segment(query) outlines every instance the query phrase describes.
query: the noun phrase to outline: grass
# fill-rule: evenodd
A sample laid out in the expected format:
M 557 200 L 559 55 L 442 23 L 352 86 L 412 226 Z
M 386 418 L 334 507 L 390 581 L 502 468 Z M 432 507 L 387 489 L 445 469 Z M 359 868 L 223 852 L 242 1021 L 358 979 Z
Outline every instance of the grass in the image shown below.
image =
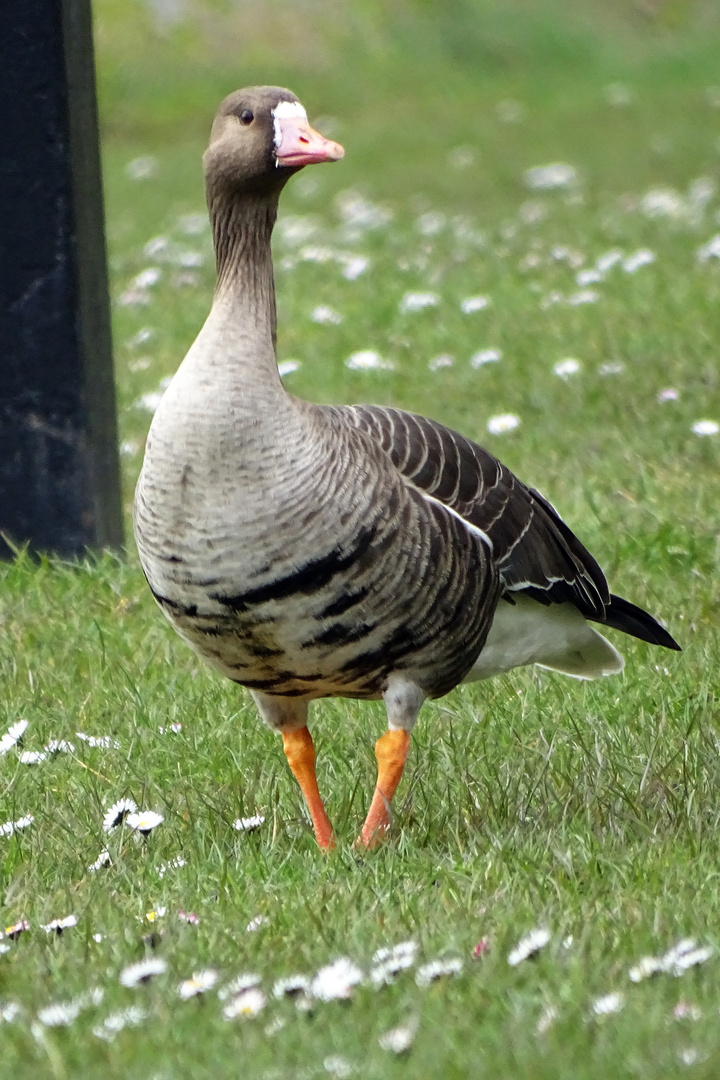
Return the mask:
M 396 830 L 384 849 L 358 861 L 350 847 L 375 782 L 372 743 L 384 726 L 379 706 L 331 700 L 315 708 L 319 777 L 342 842 L 330 858 L 318 853 L 276 737 L 262 727 L 245 693 L 206 670 L 172 633 L 149 597 L 131 544 L 122 559 L 107 553 L 75 564 L 23 555 L 0 569 L 0 734 L 21 717 L 29 721 L 22 750 L 39 750 L 51 739 L 67 739 L 76 750 L 27 766 L 13 749 L 0 759 L 0 823 L 33 814 L 32 826 L 0 839 L 2 926 L 26 917 L 32 925 L 0 959 L 0 1003 L 18 1002 L 20 1015 L 0 1025 L 3 1076 L 59 1079 L 342 1076 L 424 1078 L 492 1075 L 567 1078 L 717 1076 L 720 1059 L 718 854 L 718 438 L 693 435 L 694 421 L 720 418 L 715 344 L 720 336 L 720 264 L 697 262 L 696 251 L 719 230 L 720 198 L 688 199 L 697 177 L 717 179 L 720 114 L 705 92 L 716 78 L 717 28 L 702 5 L 666 7 L 653 24 L 616 6 L 588 6 L 583 19 L 554 4 L 533 18 L 521 4 L 483 8 L 485 23 L 462 4 L 451 23 L 430 6 L 366 7 L 354 14 L 355 48 L 339 19 L 284 54 L 280 80 L 266 60 L 283 8 L 253 25 L 255 44 L 237 77 L 235 10 L 191 7 L 185 21 L 162 32 L 107 0 L 96 7 L 119 402 L 128 510 L 150 416 L 140 401 L 172 373 L 208 311 L 213 279 L 209 233 L 187 234 L 183 216 L 204 211 L 199 164 L 208 113 L 239 82 L 287 80 L 316 112 L 332 112 L 348 160 L 296 179 L 284 197 L 276 250 L 281 359 L 301 361 L 287 387 L 315 401 L 385 401 L 432 415 L 476 438 L 549 496 L 605 567 L 614 589 L 664 617 L 685 650 L 673 655 L 615 635 L 628 661 L 624 676 L 584 685 L 532 669 L 457 691 L 425 707 L 396 802 Z M 311 1015 L 272 1000 L 256 1020 L 226 1022 L 216 996 L 181 1002 L 176 985 L 198 968 L 215 967 L 223 979 L 257 970 L 267 992 L 274 978 L 350 956 L 366 970 L 375 949 L 412 937 L 423 960 L 460 955 L 464 973 L 421 990 L 408 972 L 380 991 L 360 986 L 351 1002 L 319 1005 Z M 715 947 L 715 958 L 683 975 L 630 983 L 627 969 L 686 935 Z M 547 299 L 577 293 L 575 251 L 588 267 L 613 248 L 653 250 L 655 261 L 631 274 L 616 267 L 597 285 L 598 301 L 577 306 Z M 102 815 L 121 796 L 164 814 L 164 823 L 141 844 L 125 829 L 103 834 Z M 350 188 L 393 212 L 388 224 L 352 233 L 335 199 Z M 526 168 L 560 159 L 577 167 L 580 180 L 569 190 L 530 193 L 522 181 Z M 38 1025 L 37 1010 L 93 988 L 105 990 L 68 1028 Z M 121 968 L 153 950 L 168 962 L 168 973 L 136 991 L 118 984 Z M 524 932 L 538 925 L 552 930 L 551 942 L 535 960 L 509 968 L 506 954 Z M 149 1016 L 109 1041 L 92 1034 L 106 1016 L 139 1001 Z M 303 259 L 305 245 L 367 256 L 371 267 L 353 281 L 337 262 Z M 397 1059 L 379 1046 L 378 1036 L 409 1017 L 419 1021 L 413 1049 Z M 119 303 L 134 277 L 150 265 L 163 270 L 144 306 Z M 394 362 L 394 371 L 352 372 L 344 360 L 368 347 Z M 674 215 L 648 216 L 640 200 L 656 187 L 678 192 Z M 405 292 L 437 292 L 438 306 L 402 315 Z M 626 995 L 621 1013 L 596 1017 L 592 1002 L 613 990 Z M 489 417 L 514 412 L 521 426 L 501 437 L 487 434 Z M 413 67 L 413 45 L 442 92 L 439 107 Z M 157 165 L 151 180 L 131 180 L 125 166 L 150 153 Z M 168 261 L 177 247 L 205 255 L 204 266 L 187 269 Z M 79 924 L 56 938 L 39 926 L 72 911 Z M 610 106 L 603 88 L 616 81 L 631 87 L 630 104 Z M 474 370 L 468 358 L 483 348 L 499 348 L 503 359 Z M 488 309 L 464 316 L 459 301 L 479 293 L 492 298 Z M 259 812 L 266 820 L 257 833 L 238 833 L 232 822 Z M 567 356 L 581 360 L 580 372 L 562 380 L 552 366 Z M 342 314 L 339 325 L 311 321 L 318 303 Z M 75 732 L 112 736 L 118 747 L 92 747 Z M 87 870 L 106 844 L 114 861 L 109 870 Z M 517 123 L 502 122 L 508 97 L 523 105 Z M 698 1019 L 674 1019 L 680 1001 L 702 1010 Z M 477 75 L 463 41 L 488 61 Z M 536 1025 L 550 1006 L 558 1016 L 542 1035 Z M 431 372 L 428 361 L 445 353 L 455 364 Z M 491 948 L 476 962 L 469 955 L 482 936 Z M 320 5 L 307 13 L 312 30 L 322 29 Z M 660 405 L 656 394 L 669 386 L 680 398 Z M 259 914 L 269 920 L 253 933 L 245 928 Z M 197 913 L 197 926 L 180 920 L 178 910 Z M 171 246 L 143 252 L 158 235 Z

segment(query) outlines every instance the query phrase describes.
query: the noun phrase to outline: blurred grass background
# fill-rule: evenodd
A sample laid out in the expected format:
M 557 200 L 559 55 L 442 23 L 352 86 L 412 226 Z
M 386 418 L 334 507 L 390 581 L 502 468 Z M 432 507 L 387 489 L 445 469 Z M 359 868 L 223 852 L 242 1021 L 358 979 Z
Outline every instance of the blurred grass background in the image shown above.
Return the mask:
M 629 171 L 640 182 L 651 176 L 663 147 L 644 138 L 649 125 L 698 164 L 709 151 L 695 145 L 687 111 L 708 108 L 701 91 L 719 78 L 720 9 L 714 0 L 508 0 L 452 0 L 447 4 L 435 0 L 258 2 L 206 0 L 96 0 L 95 9 L 100 101 L 104 136 L 109 144 L 146 142 L 154 145 L 204 142 L 218 101 L 237 86 L 271 83 L 293 87 L 312 115 L 340 115 L 351 143 L 342 183 L 348 184 L 372 170 L 379 193 L 411 187 L 470 204 L 492 194 L 492 187 L 518 184 L 516 172 L 507 170 L 508 148 L 520 137 L 529 159 L 548 152 L 561 131 L 565 156 L 576 154 L 592 165 L 597 184 L 620 183 Z M 476 140 L 482 147 L 482 163 L 463 194 L 446 174 L 444 151 Z M 614 109 L 615 143 L 610 157 L 597 133 L 608 126 L 606 88 L 615 83 L 641 85 L 645 91 L 627 108 Z M 515 135 L 497 124 L 496 105 L 504 100 L 526 102 L 529 119 Z

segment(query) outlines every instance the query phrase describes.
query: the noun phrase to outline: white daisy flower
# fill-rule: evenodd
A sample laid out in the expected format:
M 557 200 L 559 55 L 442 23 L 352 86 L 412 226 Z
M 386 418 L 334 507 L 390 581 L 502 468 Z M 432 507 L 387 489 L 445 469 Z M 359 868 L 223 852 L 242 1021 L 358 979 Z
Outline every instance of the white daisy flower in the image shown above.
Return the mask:
M 394 370 L 394 364 L 390 361 L 384 358 L 378 353 L 372 350 L 362 350 L 352 354 L 346 361 L 346 366 L 351 370 L 359 371 L 378 370 Z
M 700 247 L 697 252 L 697 259 L 701 262 L 706 262 L 714 258 L 720 260 L 720 233 L 714 237 L 706 244 Z
M 275 998 L 280 999 L 286 997 L 295 997 L 300 994 L 307 994 L 310 990 L 311 981 L 308 976 L 300 975 L 295 975 L 278 979 L 274 984 L 272 993 Z
M 157 872 L 159 877 L 163 878 L 166 873 L 174 869 L 178 869 L 186 865 L 186 861 L 183 857 L 179 856 L 166 863 L 161 864 L 158 868 Z
M 389 223 L 393 216 L 392 211 L 388 208 L 372 202 L 356 192 L 351 190 L 339 193 L 335 201 L 337 210 L 344 224 L 363 229 L 374 229 L 382 227 Z
M 133 407 L 154 414 L 158 407 L 163 396 L 163 391 L 152 391 L 143 395 L 133 403 Z M 96 741 L 90 745 L 98 745 Z M 85 740 L 90 742 L 90 736 Z
M 669 950 L 662 958 L 663 970 L 675 976 L 680 976 L 689 968 L 705 962 L 712 956 L 714 951 L 711 946 L 697 947 L 694 939 L 683 939 Z
M 102 1002 L 104 998 L 104 988 L 96 986 L 81 994 L 75 1000 L 80 1004 L 81 1008 L 86 1008 L 90 1006 L 99 1006 Z
M 553 367 L 553 371 L 555 375 L 561 378 L 567 378 L 579 372 L 581 368 L 581 364 L 576 358 L 567 358 L 556 363 Z
M 154 331 L 148 327 L 144 327 L 139 330 L 132 338 L 128 339 L 125 343 L 128 348 L 132 349 L 136 348 L 152 339 L 154 335 Z
M 311 995 L 321 1001 L 328 1001 L 338 999 L 348 999 L 352 994 L 353 988 L 363 981 L 364 975 L 360 968 L 350 959 L 342 957 L 329 965 L 322 967 L 313 978 L 311 985 Z
M 75 745 L 65 740 L 50 740 L 44 747 L 45 752 L 51 755 L 61 753 L 75 753 Z
M 337 1078 L 337 1080 L 346 1080 L 350 1077 L 354 1070 L 353 1065 L 346 1059 L 339 1055 L 328 1055 L 323 1062 L 323 1067 L 328 1074 Z
M 265 916 L 260 914 L 254 917 L 249 922 L 246 927 L 246 932 L 256 932 L 264 926 L 268 925 L 270 920 Z
M 140 1006 L 132 1005 L 127 1008 L 108 1015 L 101 1024 L 93 1028 L 93 1034 L 99 1038 L 110 1041 L 122 1030 L 128 1026 L 137 1026 L 149 1016 L 149 1012 Z
M 143 255 L 149 259 L 154 259 L 165 255 L 171 247 L 171 243 L 168 237 L 160 235 L 153 238 L 144 245 L 143 250 Z
M 148 291 L 144 289 L 128 289 L 119 294 L 117 302 L 119 306 L 127 307 L 144 306 L 150 304 L 150 295 Z
M 300 250 L 299 254 L 300 260 L 318 263 L 331 262 L 337 258 L 338 253 L 332 248 L 315 245 L 307 245 Z
M 4 932 L 6 937 L 14 940 L 22 933 L 30 930 L 30 924 L 28 920 L 23 919 L 6 927 Z
M 661 404 L 678 400 L 680 396 L 678 391 L 674 388 L 662 388 L 657 395 L 657 401 Z
M 628 970 L 628 977 L 632 982 L 637 983 L 641 981 L 665 970 L 664 961 L 658 958 L 650 956 L 644 956 L 636 964 Z
M 684 1064 L 688 1066 L 694 1065 L 706 1060 L 707 1055 L 702 1053 L 697 1047 L 687 1047 L 678 1051 L 678 1059 Z
M 81 1003 L 77 1001 L 52 1004 L 43 1008 L 38 1011 L 38 1019 L 43 1026 L 50 1027 L 68 1026 L 74 1022 L 81 1010 Z
M 418 947 L 415 941 L 409 940 L 392 947 L 378 949 L 372 959 L 373 967 L 370 973 L 370 977 L 373 985 L 378 986 L 392 982 L 394 976 L 400 972 L 412 966 L 415 961 Z
M 5 1022 L 10 1023 L 14 1022 L 21 1013 L 21 1007 L 15 1002 L 10 1001 L 0 1005 L 0 1019 Z
M 600 299 L 600 294 L 597 290 L 587 289 L 583 289 L 567 296 L 567 302 L 569 306 L 581 306 L 585 304 L 594 303 Z
M 694 423 L 691 428 L 692 432 L 696 435 L 701 437 L 705 437 L 717 435 L 720 430 L 720 425 L 715 421 L 707 419 L 702 419 Z
M 28 726 L 28 721 L 24 720 L 19 720 L 8 728 L 7 733 L 0 737 L 0 756 L 4 755 L 20 741 Z
M 234 829 L 241 832 L 251 832 L 260 828 L 265 823 L 265 816 L 257 814 L 246 818 L 236 819 L 233 824 Z
M 347 280 L 353 281 L 363 274 L 370 266 L 370 260 L 364 256 L 355 255 L 353 256 L 348 255 L 341 256 L 339 260 L 342 266 L 342 276 Z
M 27 815 L 15 821 L 9 821 L 0 825 L 0 836 L 11 836 L 17 831 L 29 827 L 33 822 L 35 818 L 31 815 Z
M 463 314 L 471 314 L 486 309 L 490 303 L 490 297 L 479 295 L 465 298 L 461 302 L 460 307 Z
M 103 736 L 95 736 L 89 735 L 83 732 L 77 731 L 75 736 L 92 747 L 107 749 L 120 749 L 120 743 L 109 735 Z
M 171 261 L 175 264 L 185 269 L 196 269 L 205 265 L 206 260 L 205 255 L 201 251 L 190 249 L 185 249 L 174 252 Z
M 458 974 L 462 971 L 463 965 L 462 959 L 458 957 L 451 957 L 447 958 L 440 958 L 430 961 L 419 968 L 416 974 L 415 980 L 417 985 L 424 988 L 428 986 L 433 982 L 440 978 Z
M 527 170 L 524 175 L 525 185 L 535 190 L 549 190 L 561 188 L 567 188 L 575 184 L 577 177 L 577 170 L 571 165 L 559 162 L 547 165 L 534 167 Z
M 283 378 L 299 370 L 302 365 L 300 361 L 290 359 L 279 363 L 278 364 L 278 372 L 281 378 Z
M 157 175 L 158 167 L 158 158 L 149 155 L 136 158 L 130 161 L 127 165 L 125 170 L 128 177 L 134 180 L 139 181 L 151 179 Z
M 328 305 L 318 305 L 312 311 L 310 317 L 313 322 L 323 325 L 339 325 L 342 321 L 342 315 Z
M 401 1054 L 407 1052 L 410 1048 L 417 1032 L 418 1025 L 417 1021 L 411 1021 L 391 1029 L 380 1036 L 378 1041 L 381 1048 L 396 1054 Z
M 545 220 L 548 214 L 547 206 L 542 202 L 538 200 L 528 200 L 519 206 L 518 216 L 523 223 L 529 225 L 533 225 Z
M 147 835 L 163 822 L 164 816 L 153 811 L 130 812 L 127 817 L 127 823 L 128 827 L 143 835 Z
M 218 991 L 218 997 L 221 1001 L 236 997 L 245 991 L 249 989 L 257 987 L 261 982 L 261 976 L 256 973 L 245 973 L 238 976 L 225 986 Z
M 502 359 L 502 351 L 496 348 L 488 348 L 479 351 L 473 354 L 470 359 L 470 366 L 476 369 L 481 367 L 489 363 L 497 362 Z
M 596 268 L 592 269 L 587 269 L 579 271 L 576 275 L 576 281 L 577 285 L 584 288 L 588 286 L 602 281 L 604 276 L 602 272 Z
M 507 413 L 505 414 L 499 414 L 490 418 L 487 423 L 487 429 L 490 434 L 499 435 L 516 429 L 520 424 L 520 418 L 514 414 Z
M 158 283 L 162 277 L 162 270 L 158 267 L 148 267 L 137 275 L 130 284 L 130 288 L 135 289 L 144 290 L 152 287 Z
M 48 756 L 47 753 L 38 751 L 23 751 L 18 755 L 18 759 L 21 764 L 31 765 L 40 763 L 46 760 Z
M 549 931 L 545 928 L 536 928 L 523 937 L 511 951 L 508 956 L 508 965 L 515 966 L 537 953 L 541 949 L 550 941 L 551 935 Z
M 437 306 L 440 300 L 439 294 L 432 292 L 407 292 L 402 298 L 399 304 L 399 311 L 404 314 L 407 313 L 417 312 L 429 307 Z
M 149 957 L 141 961 L 126 966 L 120 974 L 119 981 L 122 986 L 130 988 L 149 982 L 151 978 L 164 973 L 168 966 L 165 960 L 159 957 Z
M 603 275 L 623 260 L 624 256 L 622 251 L 618 249 L 612 249 L 597 258 L 595 265 L 596 269 Z
M 204 233 L 209 226 L 209 222 L 206 213 L 197 212 L 182 215 L 178 221 L 178 227 L 180 231 L 187 235 L 198 235 Z
M 680 194 L 673 189 L 665 188 L 655 188 L 645 193 L 640 200 L 639 207 L 640 211 L 650 218 L 659 218 L 663 217 L 678 218 L 685 214 L 687 208 L 684 200 Z
M 239 1018 L 255 1018 L 266 1005 L 266 998 L 263 992 L 257 987 L 253 987 L 240 992 L 222 1011 L 227 1020 Z
M 654 253 L 648 249 L 640 249 L 623 260 L 622 268 L 627 273 L 634 273 L 639 269 L 654 262 L 656 257 Z
M 93 940 L 98 944 L 102 942 L 103 940 L 104 935 L 100 933 L 94 933 L 92 936 Z
M 60 936 L 64 930 L 77 925 L 77 918 L 73 913 L 63 918 L 58 918 L 53 920 L 47 924 L 41 924 L 41 928 L 48 933 L 55 932 L 57 936 Z
M 137 805 L 134 800 L 127 798 L 123 798 L 114 803 L 105 813 L 103 821 L 103 829 L 107 834 L 119 826 L 128 815 L 137 811 Z
M 625 1002 L 624 994 L 616 991 L 597 998 L 592 1005 L 592 1012 L 598 1016 L 615 1014 L 619 1012 L 623 1009 Z
M 0 955 L 3 955 L 11 950 L 11 946 L 0 940 Z M 0 933 L 0 939 L 4 936 Z
M 212 969 L 207 969 L 194 973 L 190 978 L 183 981 L 178 988 L 178 994 L 183 1000 L 187 1000 L 193 997 L 204 993 L 213 987 L 217 981 L 218 977 L 218 972 Z
M 454 358 L 449 354 L 442 354 L 430 360 L 428 366 L 430 371 L 435 371 L 451 367 L 454 363 Z

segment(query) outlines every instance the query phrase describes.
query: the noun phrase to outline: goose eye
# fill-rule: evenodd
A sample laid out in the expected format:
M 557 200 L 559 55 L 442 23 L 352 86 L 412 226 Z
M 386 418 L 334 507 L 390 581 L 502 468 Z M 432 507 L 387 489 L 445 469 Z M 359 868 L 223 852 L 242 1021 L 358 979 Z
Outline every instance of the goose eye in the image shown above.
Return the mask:
M 254 114 L 252 110 L 248 109 L 244 109 L 240 115 L 240 119 L 243 124 L 248 125 L 252 122 L 254 118 Z

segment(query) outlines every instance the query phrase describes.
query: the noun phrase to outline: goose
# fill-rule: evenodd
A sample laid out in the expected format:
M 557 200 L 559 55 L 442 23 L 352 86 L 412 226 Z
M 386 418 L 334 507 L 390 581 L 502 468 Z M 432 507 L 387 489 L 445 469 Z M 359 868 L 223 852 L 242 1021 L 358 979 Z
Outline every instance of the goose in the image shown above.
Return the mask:
M 156 409 L 134 500 L 134 526 L 140 561 L 153 596 L 180 636 L 214 668 L 249 690 L 264 721 L 282 736 L 284 753 L 304 795 L 319 848 L 331 849 L 336 840 L 318 788 L 308 704 L 325 696 L 385 701 L 388 728 L 375 745 L 378 781 L 357 844 L 371 849 L 389 832 L 393 797 L 407 758 L 411 733 L 424 700 L 439 698 L 459 684 L 534 664 L 584 680 L 621 672 L 624 658 L 591 622 L 669 649 L 680 649 L 668 632 L 648 613 L 611 592 L 598 564 L 546 499 L 473 441 L 433 420 L 394 408 L 375 406 L 319 406 L 290 395 L 280 380 L 276 358 L 276 315 L 271 240 L 281 191 L 288 180 L 304 166 L 341 160 L 345 150 L 310 127 L 306 112 L 293 92 L 277 87 L 247 87 L 226 97 L 217 111 L 203 163 L 217 265 L 217 282 L 210 314 Z

